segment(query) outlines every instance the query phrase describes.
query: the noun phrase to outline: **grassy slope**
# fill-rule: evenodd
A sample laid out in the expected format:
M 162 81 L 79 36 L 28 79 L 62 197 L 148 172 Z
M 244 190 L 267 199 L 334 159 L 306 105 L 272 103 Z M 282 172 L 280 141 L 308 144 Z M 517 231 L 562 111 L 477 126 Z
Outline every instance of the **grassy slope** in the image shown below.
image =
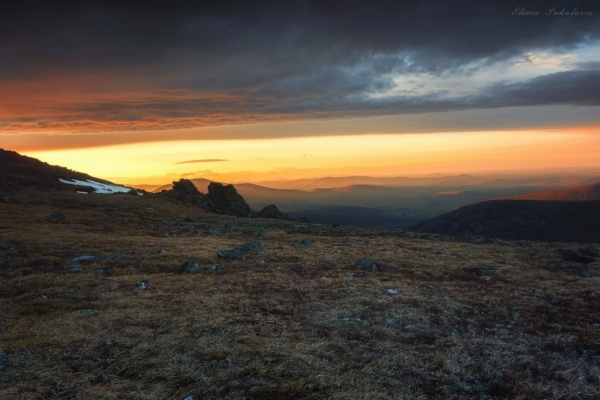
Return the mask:
M 0 399 L 182 399 L 189 395 L 197 399 L 322 399 L 527 398 L 576 399 L 600 396 L 600 268 L 597 264 L 550 271 L 549 266 L 559 262 L 559 245 L 525 242 L 474 244 L 417 239 L 412 235 L 217 216 L 150 197 L 120 195 L 106 196 L 28 190 L 11 195 L 17 202 L 0 204 L 0 346 L 10 364 L 0 363 Z M 254 239 L 261 240 L 267 253 L 227 264 L 216 257 L 216 251 Z M 392 266 L 389 273 L 360 272 L 351 267 L 355 260 L 366 255 Z M 203 264 L 221 263 L 220 270 L 178 275 L 178 266 L 193 255 Z M 64 263 L 81 255 L 109 255 L 121 250 L 124 259 L 111 259 L 80 265 L 82 273 L 66 273 L 78 265 Z M 492 277 L 478 276 L 462 268 L 484 265 L 501 267 Z M 50 225 L 43 220 L 47 213 L 63 211 L 68 223 Z M 243 230 L 263 226 L 268 237 L 249 237 Z M 222 235 L 197 234 L 209 224 L 220 228 Z M 292 247 L 305 236 L 315 240 L 309 249 Z M 146 290 L 135 289 L 143 282 L 149 284 Z M 401 291 L 396 295 L 386 294 L 389 288 Z

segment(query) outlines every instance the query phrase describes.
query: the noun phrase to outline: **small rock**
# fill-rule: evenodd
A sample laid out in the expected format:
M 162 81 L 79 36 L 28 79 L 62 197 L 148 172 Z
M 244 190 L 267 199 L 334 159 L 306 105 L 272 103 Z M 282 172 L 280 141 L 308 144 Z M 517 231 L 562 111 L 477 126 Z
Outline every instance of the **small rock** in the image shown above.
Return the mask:
M 247 229 L 243 230 L 243 234 L 247 236 L 262 237 L 266 237 L 267 235 L 267 231 L 263 228 L 250 228 L 252 229 Z
M 217 252 L 218 257 L 225 258 L 228 260 L 240 260 L 244 259 L 248 255 L 256 255 L 264 253 L 264 249 L 261 243 L 257 241 L 251 241 L 238 246 L 231 250 L 221 250 Z
M 82 272 L 82 268 L 81 267 L 77 267 L 72 269 L 68 272 L 73 273 L 80 273 Z
M 80 256 L 71 260 L 71 263 L 87 263 L 97 261 L 99 258 L 95 256 Z
M 264 265 L 265 264 L 265 260 L 261 259 L 260 259 L 256 261 L 256 264 L 260 265 Z
M 102 269 L 96 269 L 95 271 L 94 269 L 94 274 L 100 275 L 105 273 L 106 272 Z
M 259 218 L 264 218 L 284 220 L 289 220 L 289 217 L 280 211 L 278 209 L 275 205 L 268 205 L 254 215 L 254 217 Z
M 395 295 L 399 294 L 399 290 L 395 289 L 388 289 L 386 292 L 386 293 L 391 295 Z
M 600 258 L 585 254 L 580 249 L 574 248 L 569 248 L 571 249 L 566 249 L 562 251 L 561 256 L 566 260 L 573 261 L 581 263 L 590 263 L 600 261 Z
M 298 243 L 294 243 L 293 246 L 295 248 L 308 248 L 312 246 L 313 240 L 309 238 L 304 238 Z
M 591 244 L 587 246 L 583 251 L 585 254 L 594 257 L 600 257 L 600 245 L 598 244 Z
M 137 289 L 142 290 L 148 289 L 146 288 L 148 287 L 147 284 L 145 282 L 141 282 L 141 284 L 139 285 Z
M 231 362 L 229 358 L 224 358 L 226 359 L 218 360 L 213 360 L 209 361 L 209 364 L 214 367 L 218 368 L 227 369 L 231 367 Z
M 390 270 L 390 267 L 384 264 L 379 263 L 372 259 L 367 257 L 363 257 L 354 262 L 354 268 L 359 268 L 373 272 L 386 272 Z
M 40 294 L 40 299 L 44 300 L 48 300 L 48 296 L 44 294 L 42 294 L 41 296 Z
M 4 369 L 9 363 L 7 356 L 5 354 L 1 348 L 0 351 L 0 370 Z
M 180 271 L 183 272 L 197 272 L 201 270 L 202 266 L 195 257 L 191 257 L 180 266 Z
M 13 247 L 9 247 L 7 251 L 6 249 L 6 253 L 8 256 L 15 257 L 19 255 L 17 254 L 19 254 L 17 249 Z
M 466 267 L 465 266 L 464 271 L 474 273 L 479 276 L 487 276 L 495 274 L 497 270 L 501 269 L 500 268 L 495 266 L 476 266 L 474 267 Z
M 44 219 L 49 223 L 60 223 L 65 221 L 66 219 L 64 215 L 62 213 L 58 212 L 56 213 L 54 213 L 49 215 Z
M 218 270 L 220 266 L 220 264 L 212 264 L 208 266 L 208 269 L 214 271 Z
M 415 326 L 410 324 L 409 325 L 405 325 L 402 329 L 404 331 L 410 331 L 414 330 Z
M 15 280 L 14 285 L 18 287 L 22 285 L 24 281 L 20 279 L 16 281 Z
M 94 314 L 100 312 L 96 309 L 92 308 L 89 308 L 85 309 L 79 310 L 80 313 L 89 314 Z
M 184 399 L 185 400 L 193 400 L 195 399 L 191 396 L 189 396 Z
M 347 277 L 351 277 L 350 278 L 354 277 L 355 274 L 351 272 L 346 272 L 343 274 Z

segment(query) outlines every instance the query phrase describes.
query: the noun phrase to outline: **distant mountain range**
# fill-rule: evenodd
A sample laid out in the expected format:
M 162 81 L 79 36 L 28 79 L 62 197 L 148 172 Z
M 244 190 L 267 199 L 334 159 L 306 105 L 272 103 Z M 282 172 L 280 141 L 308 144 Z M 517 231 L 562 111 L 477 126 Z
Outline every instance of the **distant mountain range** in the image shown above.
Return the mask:
M 560 190 L 546 190 L 510 198 L 488 201 L 466 206 L 454 211 L 418 223 L 407 228 L 412 231 L 452 235 L 480 235 L 499 238 L 549 241 L 600 242 L 600 182 L 592 185 Z

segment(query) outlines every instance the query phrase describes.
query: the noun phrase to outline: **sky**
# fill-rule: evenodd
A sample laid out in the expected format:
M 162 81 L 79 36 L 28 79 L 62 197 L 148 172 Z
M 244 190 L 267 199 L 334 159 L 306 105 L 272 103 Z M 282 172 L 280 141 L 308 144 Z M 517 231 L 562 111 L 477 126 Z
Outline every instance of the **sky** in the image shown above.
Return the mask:
M 180 177 L 205 177 L 233 182 L 363 174 L 386 176 L 434 173 L 464 173 L 541 168 L 600 167 L 600 4 L 594 1 L 537 2 L 533 1 L 230 1 L 80 1 L 12 1 L 0 14 L 0 146 L 56 164 L 120 182 L 165 183 Z

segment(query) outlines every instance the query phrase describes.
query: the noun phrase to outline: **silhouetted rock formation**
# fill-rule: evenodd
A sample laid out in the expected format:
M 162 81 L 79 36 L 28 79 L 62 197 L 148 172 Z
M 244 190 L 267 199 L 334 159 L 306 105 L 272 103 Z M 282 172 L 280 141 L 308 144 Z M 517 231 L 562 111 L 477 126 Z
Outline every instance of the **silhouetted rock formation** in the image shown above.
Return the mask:
M 215 182 L 211 182 L 208 187 L 208 194 L 204 194 L 198 191 L 193 182 L 187 179 L 181 179 L 178 181 L 173 182 L 173 187 L 171 191 L 167 191 L 166 195 L 178 201 L 194 205 L 212 212 L 226 215 L 237 216 L 248 216 L 250 213 L 250 208 L 241 195 L 239 195 L 233 185 L 225 185 Z
M 171 197 L 176 200 L 184 202 L 193 204 L 202 208 L 207 208 L 208 202 L 205 195 L 199 192 L 195 186 L 190 180 L 186 179 L 181 179 L 178 181 L 174 181 L 172 190 L 167 193 Z
M 274 205 L 267 205 L 261 210 L 255 214 L 254 213 L 254 217 L 261 218 L 275 219 L 282 220 L 290 220 L 290 218 L 285 214 L 278 210 L 278 208 Z
M 250 213 L 250 208 L 242 196 L 238 194 L 233 185 L 225 185 L 215 182 L 211 182 L 208 187 L 208 192 L 207 197 L 209 204 L 209 210 L 221 214 L 236 216 L 248 216 Z M 192 181 L 188 181 L 190 185 L 193 185 Z

